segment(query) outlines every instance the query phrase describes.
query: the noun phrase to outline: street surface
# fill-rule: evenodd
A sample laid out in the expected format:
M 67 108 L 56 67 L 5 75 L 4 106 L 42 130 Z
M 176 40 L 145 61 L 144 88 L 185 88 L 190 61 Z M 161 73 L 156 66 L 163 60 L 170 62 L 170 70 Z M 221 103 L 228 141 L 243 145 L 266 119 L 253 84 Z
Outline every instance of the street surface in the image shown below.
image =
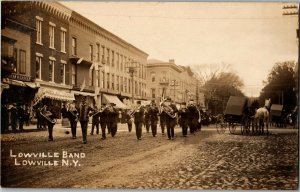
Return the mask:
M 251 135 L 247 136 L 237 134 L 233 135 L 228 132 L 224 134 L 218 134 L 214 126 L 203 127 L 202 131 L 185 138 L 181 136 L 181 128 L 175 128 L 176 137 L 174 141 L 167 140 L 167 136 L 162 134 L 158 126 L 158 136 L 154 137 L 143 128 L 142 140 L 137 141 L 134 130 L 128 134 L 126 124 L 119 124 L 119 129 L 115 138 L 108 136 L 106 140 L 101 140 L 101 135 L 89 135 L 87 144 L 82 144 L 80 125 L 77 130 L 78 136 L 76 140 L 71 140 L 71 134 L 65 134 L 71 128 L 63 128 L 59 125 L 54 126 L 54 142 L 47 142 L 47 131 L 35 131 L 33 125 L 22 133 L 1 134 L 1 146 L 2 187 L 59 188 L 107 188 L 164 189 L 278 189 L 282 190 L 293 189 L 298 189 L 298 129 L 283 129 L 273 128 L 270 135 L 256 136 Z M 40 165 L 19 165 L 25 160 L 41 160 L 50 161 L 59 160 L 60 164 L 62 160 L 79 161 L 69 166 L 59 164 L 58 166 Z M 19 157 L 17 155 L 34 152 L 51 154 L 47 157 L 29 158 Z M 85 153 L 80 158 L 74 157 L 62 158 L 63 152 L 72 153 Z M 59 153 L 59 158 L 51 157 L 55 152 Z M 17 158 L 17 166 L 15 161 Z

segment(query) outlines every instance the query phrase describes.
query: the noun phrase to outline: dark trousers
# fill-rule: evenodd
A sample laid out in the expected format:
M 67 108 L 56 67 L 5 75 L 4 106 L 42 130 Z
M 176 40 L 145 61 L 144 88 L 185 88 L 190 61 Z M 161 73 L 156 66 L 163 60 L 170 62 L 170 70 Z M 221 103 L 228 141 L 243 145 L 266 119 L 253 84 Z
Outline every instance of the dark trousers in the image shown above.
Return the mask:
M 49 140 L 53 140 L 53 130 L 54 124 L 49 122 L 50 123 L 47 123 L 48 127 L 48 131 L 49 137 L 48 135 Z
M 100 122 L 102 133 L 102 138 L 104 138 L 105 140 L 106 136 L 106 131 L 107 123 L 105 122 Z
M 87 135 L 88 121 L 80 121 L 81 127 L 82 132 L 83 142 L 87 142 Z
M 169 122 L 168 120 L 166 124 L 167 128 L 167 132 L 168 136 L 169 139 L 174 138 L 174 130 L 176 123 L 176 121 L 174 120 L 169 120 Z
M 132 130 L 132 123 L 127 123 L 128 127 L 128 131 L 131 132 Z
M 142 133 L 142 122 L 135 122 L 135 126 L 137 139 L 141 139 Z
M 161 120 L 160 123 L 162 133 L 163 135 L 165 131 L 165 127 L 166 125 L 165 120 Z
M 24 123 L 23 119 L 19 119 L 19 130 L 23 130 L 23 127 Z
M 91 134 L 95 133 L 94 132 L 94 127 L 96 127 L 96 134 L 99 134 L 99 123 L 97 122 L 92 122 Z
M 150 127 L 150 120 L 145 120 L 145 126 L 147 133 L 149 133 Z
M 117 131 L 117 122 L 109 122 L 108 125 L 108 127 L 110 127 L 111 136 L 114 137 L 116 135 Z
M 186 136 L 187 135 L 188 127 L 188 123 L 186 122 L 182 122 L 182 132 L 183 136 Z
M 11 126 L 12 126 L 12 130 L 15 131 L 17 127 L 17 120 L 16 119 L 12 119 Z
M 194 123 L 189 123 L 190 133 L 190 134 L 194 134 L 196 130 L 196 127 Z
M 157 134 L 157 120 L 153 120 L 152 122 L 151 120 L 151 129 L 153 137 L 155 137 Z
M 76 131 L 77 125 L 77 121 L 70 121 L 72 136 L 72 137 L 76 137 Z

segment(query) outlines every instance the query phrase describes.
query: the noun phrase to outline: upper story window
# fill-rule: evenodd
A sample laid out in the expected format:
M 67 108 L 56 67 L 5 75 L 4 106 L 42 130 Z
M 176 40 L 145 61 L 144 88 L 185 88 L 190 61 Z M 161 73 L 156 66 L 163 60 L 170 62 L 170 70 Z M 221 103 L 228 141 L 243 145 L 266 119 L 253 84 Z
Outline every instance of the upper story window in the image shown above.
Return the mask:
M 65 54 L 66 50 L 66 29 L 62 28 L 61 29 L 61 52 L 64 52 Z
M 156 76 L 155 72 L 151 72 L 151 81 L 154 82 L 155 82 L 155 74 Z
M 76 64 L 72 64 L 72 70 L 71 68 L 72 72 L 72 85 L 75 85 L 76 83 L 77 75 L 76 70 L 77 72 L 77 67 L 76 69 L 77 65 Z
M 74 37 L 72 37 L 72 55 L 76 56 L 77 54 L 77 39 Z
M 101 60 L 102 64 L 105 64 L 105 47 L 103 46 L 101 46 Z
M 96 56 L 97 62 L 100 62 L 100 44 L 96 44 L 97 49 L 96 52 Z
M 61 61 L 60 68 L 60 76 L 61 84 L 65 84 L 65 77 L 66 69 L 65 71 L 66 62 L 65 61 Z
M 55 39 L 54 41 L 55 33 L 55 26 L 57 25 L 53 24 L 55 23 L 49 22 L 49 47 L 54 49 L 55 48 L 54 45 Z
M 49 64 L 49 79 L 48 80 L 52 82 L 54 82 L 54 77 L 55 73 L 54 75 L 55 71 L 54 69 L 55 65 L 55 60 L 51 58 L 50 57 Z
M 90 61 L 93 61 L 93 45 L 89 45 L 89 51 L 90 57 Z
M 115 56 L 115 52 L 114 51 L 110 52 L 112 53 L 112 67 L 114 67 L 114 61 L 115 57 L 114 59 Z
M 42 18 L 38 16 L 36 16 L 36 30 L 37 32 L 36 43 L 41 44 L 42 44 L 42 26 L 43 18 Z
M 37 54 L 36 59 L 36 73 L 35 78 L 37 79 L 41 79 L 41 73 L 42 59 L 42 55 L 41 54 Z
M 119 63 L 120 57 L 119 53 L 116 53 L 116 67 L 118 71 L 119 69 Z
M 19 53 L 19 73 L 25 74 L 26 72 L 26 51 L 24 50 L 20 50 Z
M 107 59 L 106 58 L 107 64 L 110 64 L 110 50 L 111 49 L 107 48 L 107 55 L 106 53 Z

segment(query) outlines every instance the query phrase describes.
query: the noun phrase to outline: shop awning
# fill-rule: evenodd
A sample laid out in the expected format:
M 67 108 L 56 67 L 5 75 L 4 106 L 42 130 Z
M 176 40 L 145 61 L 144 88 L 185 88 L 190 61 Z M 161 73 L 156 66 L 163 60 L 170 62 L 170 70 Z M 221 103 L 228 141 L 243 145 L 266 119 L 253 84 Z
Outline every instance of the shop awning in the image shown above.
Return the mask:
M 91 93 L 79 91 L 74 91 L 74 90 L 70 92 L 76 95 L 90 96 L 94 97 L 96 94 L 95 93 Z
M 116 105 L 116 107 L 124 109 L 128 107 L 123 103 L 122 103 L 118 97 L 114 95 L 103 94 L 104 102 L 105 103 L 115 103 Z
M 67 101 L 71 101 L 75 100 L 74 93 L 72 93 L 65 91 L 56 89 L 46 88 L 40 88 L 33 101 L 33 105 L 37 104 L 41 99 L 45 98 L 49 98 L 55 100 Z

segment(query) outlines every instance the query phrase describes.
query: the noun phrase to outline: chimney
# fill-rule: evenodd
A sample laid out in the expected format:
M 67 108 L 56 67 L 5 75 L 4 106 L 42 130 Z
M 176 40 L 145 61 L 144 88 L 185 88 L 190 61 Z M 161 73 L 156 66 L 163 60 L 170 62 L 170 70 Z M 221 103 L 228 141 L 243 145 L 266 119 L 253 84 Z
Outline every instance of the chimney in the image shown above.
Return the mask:
M 171 63 L 175 64 L 175 60 L 173 59 L 169 59 L 169 63 Z

